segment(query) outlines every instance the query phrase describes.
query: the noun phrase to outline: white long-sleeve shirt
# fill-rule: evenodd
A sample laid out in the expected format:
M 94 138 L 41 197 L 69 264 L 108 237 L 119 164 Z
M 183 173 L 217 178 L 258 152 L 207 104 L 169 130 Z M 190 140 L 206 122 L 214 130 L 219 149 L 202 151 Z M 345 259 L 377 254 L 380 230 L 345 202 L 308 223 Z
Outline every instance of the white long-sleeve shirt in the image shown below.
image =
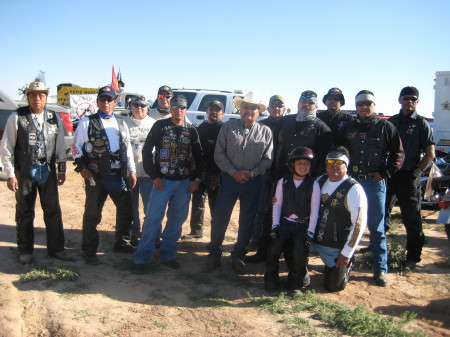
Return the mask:
M 367 223 L 367 198 L 361 184 L 355 184 L 348 192 L 344 204 L 345 208 L 350 212 L 351 216 L 352 227 L 346 242 L 341 252 L 342 255 L 348 258 L 352 256 L 358 245 L 365 230 Z M 321 192 L 322 196 L 330 196 L 342 182 L 348 178 L 347 174 L 342 179 L 336 182 L 331 182 L 328 178 L 322 187 Z M 356 229 L 359 232 L 355 232 Z
M 314 233 L 317 224 L 320 206 L 320 187 L 317 181 L 314 181 L 312 194 L 311 199 L 311 209 L 310 213 L 308 231 Z M 283 201 L 283 178 L 278 181 L 275 193 L 276 201 L 273 206 L 273 216 L 272 227 L 280 224 L 280 220 Z M 297 180 L 293 179 L 294 183 L 297 189 L 304 180 Z M 294 214 L 287 216 L 287 218 L 298 218 L 298 216 Z
M 72 149 L 73 159 L 79 158 L 83 155 L 82 148 L 85 143 L 90 142 L 88 135 L 89 119 L 88 117 L 85 117 L 80 120 L 73 138 Z M 111 152 L 115 152 L 119 150 L 119 130 L 118 123 L 116 117 L 107 122 L 102 117 L 100 119 L 105 130 L 108 138 L 110 150 Z M 124 125 L 125 135 L 122 135 L 127 148 L 127 161 L 128 169 L 130 173 L 136 173 L 136 170 L 133 153 L 130 141 L 130 136 L 128 127 L 125 122 Z

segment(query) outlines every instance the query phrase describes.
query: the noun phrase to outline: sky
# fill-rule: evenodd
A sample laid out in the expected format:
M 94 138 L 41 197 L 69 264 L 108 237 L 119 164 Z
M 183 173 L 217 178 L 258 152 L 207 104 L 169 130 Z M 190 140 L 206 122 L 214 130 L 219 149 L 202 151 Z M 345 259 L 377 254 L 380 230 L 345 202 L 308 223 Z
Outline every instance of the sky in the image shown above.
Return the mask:
M 305 90 L 314 90 L 318 95 L 321 109 L 325 108 L 321 101 L 330 88 L 339 86 L 347 100 L 343 109 L 355 110 L 354 97 L 362 89 L 372 90 L 376 99 L 376 112 L 392 115 L 399 111 L 398 94 L 404 86 L 416 86 L 420 92 L 419 113 L 430 118 L 434 109 L 434 81 L 436 71 L 450 71 L 450 37 L 449 30 L 450 0 L 332 1 L 264 1 L 212 1 L 114 1 L 57 1 L 5 0 L 0 3 L 2 18 L 0 25 L 2 51 L 0 55 L 0 89 L 15 99 L 20 98 L 18 89 L 31 82 L 40 71 L 44 71 L 51 94 L 55 94 L 58 83 L 72 83 L 85 87 L 96 88 L 110 83 L 112 66 L 121 71 L 126 91 L 139 93 L 155 100 L 158 87 L 165 84 L 175 88 L 195 88 L 252 91 L 258 93 L 266 105 L 271 95 L 280 94 L 285 98 L 287 107 L 295 111 L 300 94 Z

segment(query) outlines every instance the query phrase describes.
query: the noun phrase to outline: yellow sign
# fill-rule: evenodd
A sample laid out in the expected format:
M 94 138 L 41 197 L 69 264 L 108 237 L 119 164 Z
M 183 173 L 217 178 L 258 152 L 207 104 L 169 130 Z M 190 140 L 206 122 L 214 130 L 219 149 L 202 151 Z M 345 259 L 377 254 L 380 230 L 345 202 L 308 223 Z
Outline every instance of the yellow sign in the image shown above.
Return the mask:
M 97 94 L 99 90 L 98 88 L 85 88 L 79 87 L 61 86 L 57 93 L 57 103 L 60 104 L 69 105 L 69 95 L 78 94 L 76 95 L 85 94 Z

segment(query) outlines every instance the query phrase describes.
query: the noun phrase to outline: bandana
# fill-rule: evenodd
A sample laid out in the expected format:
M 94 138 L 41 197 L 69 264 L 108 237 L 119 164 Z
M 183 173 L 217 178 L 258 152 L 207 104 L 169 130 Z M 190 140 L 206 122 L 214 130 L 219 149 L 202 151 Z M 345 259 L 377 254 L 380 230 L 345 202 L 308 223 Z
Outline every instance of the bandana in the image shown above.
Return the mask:
M 345 162 L 347 167 L 348 167 L 349 162 L 349 158 L 343 153 L 338 151 L 334 151 L 327 154 L 326 160 L 330 159 L 337 160 L 341 160 Z
M 296 121 L 300 121 L 298 122 L 304 121 L 308 121 L 313 120 L 316 118 L 316 114 L 317 110 L 310 111 L 298 110 L 296 117 Z
M 109 119 L 115 117 L 116 117 L 118 116 L 114 113 L 110 115 L 109 115 L 105 113 L 100 110 L 98 110 L 98 113 L 101 118 L 105 119 Z

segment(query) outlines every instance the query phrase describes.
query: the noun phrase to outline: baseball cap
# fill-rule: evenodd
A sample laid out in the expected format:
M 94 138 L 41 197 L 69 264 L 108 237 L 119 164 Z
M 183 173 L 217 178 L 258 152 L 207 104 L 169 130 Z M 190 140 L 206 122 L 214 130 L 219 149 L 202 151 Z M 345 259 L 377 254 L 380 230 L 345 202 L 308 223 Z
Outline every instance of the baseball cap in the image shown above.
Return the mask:
M 165 85 L 161 86 L 158 90 L 158 95 L 161 94 L 168 94 L 173 95 L 173 91 L 172 91 L 171 87 L 167 86 L 168 85 Z
M 102 95 L 106 95 L 110 97 L 115 98 L 116 96 L 116 91 L 110 86 L 105 86 L 101 88 L 100 88 L 98 93 L 98 97 L 100 97 Z
M 213 101 L 208 105 L 208 109 L 210 107 L 218 107 L 221 109 L 219 110 L 224 110 L 224 106 L 223 103 L 217 100 Z

